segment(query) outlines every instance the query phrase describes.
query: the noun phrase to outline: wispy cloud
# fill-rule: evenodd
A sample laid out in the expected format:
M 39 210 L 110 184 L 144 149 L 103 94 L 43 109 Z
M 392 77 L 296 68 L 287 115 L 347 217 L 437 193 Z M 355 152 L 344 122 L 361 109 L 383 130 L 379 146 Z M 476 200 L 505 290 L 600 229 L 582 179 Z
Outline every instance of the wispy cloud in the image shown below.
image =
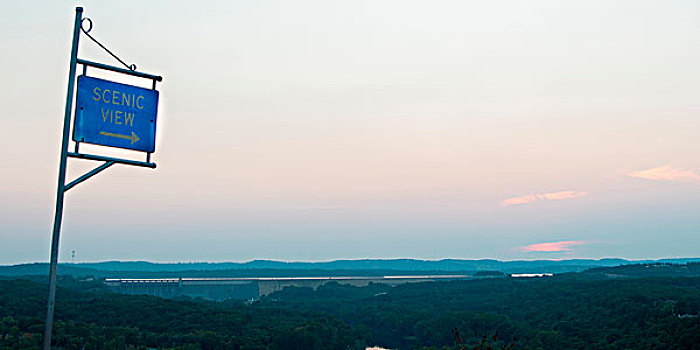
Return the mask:
M 700 175 L 696 174 L 694 170 L 691 169 L 675 168 L 669 165 L 665 165 L 663 166 L 636 171 L 626 173 L 626 175 L 632 177 L 658 181 L 700 181 Z
M 568 191 L 550 192 L 549 193 L 533 194 L 524 196 L 509 198 L 501 201 L 501 205 L 506 206 L 525 204 L 532 203 L 537 201 L 548 200 L 562 200 L 575 198 L 580 197 L 587 195 L 587 192 L 580 191 L 566 190 Z
M 590 243 L 586 241 L 561 241 L 557 242 L 553 242 L 533 244 L 517 248 L 518 250 L 526 252 L 561 252 L 572 251 L 572 246 L 584 245 Z

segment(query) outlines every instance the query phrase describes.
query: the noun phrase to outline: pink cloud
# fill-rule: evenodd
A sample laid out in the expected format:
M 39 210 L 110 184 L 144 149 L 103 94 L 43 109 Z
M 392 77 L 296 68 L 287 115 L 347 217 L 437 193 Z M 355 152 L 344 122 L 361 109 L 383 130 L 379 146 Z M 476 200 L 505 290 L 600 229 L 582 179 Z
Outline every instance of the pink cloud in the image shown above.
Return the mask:
M 525 246 L 519 248 L 519 250 L 527 252 L 555 252 L 572 251 L 572 246 L 583 245 L 587 244 L 590 242 L 582 241 L 561 241 L 555 242 L 533 244 Z
M 554 192 L 538 194 L 534 194 L 518 197 L 509 198 L 501 201 L 501 205 L 505 206 L 525 204 L 531 203 L 536 201 L 547 200 L 562 200 L 575 198 L 580 197 L 587 195 L 587 192 L 567 190 L 567 191 Z
M 658 181 L 700 181 L 700 176 L 690 169 L 674 168 L 668 165 L 626 173 L 626 175 L 632 177 Z

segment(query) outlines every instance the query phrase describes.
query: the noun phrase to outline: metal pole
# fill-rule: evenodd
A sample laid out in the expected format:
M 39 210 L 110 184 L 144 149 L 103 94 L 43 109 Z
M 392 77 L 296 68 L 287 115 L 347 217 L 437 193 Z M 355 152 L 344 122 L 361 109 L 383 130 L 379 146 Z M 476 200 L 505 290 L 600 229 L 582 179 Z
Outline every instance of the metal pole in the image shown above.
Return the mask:
M 62 219 L 65 188 L 65 183 L 70 124 L 70 118 L 72 107 L 76 70 L 79 39 L 83 8 L 81 7 L 76 7 L 75 12 L 75 18 L 69 70 L 68 86 L 64 116 L 63 135 L 59 167 L 56 205 L 52 238 L 51 247 L 49 282 L 49 292 L 43 344 L 43 350 L 50 350 L 51 346 L 55 299 L 60 232 Z

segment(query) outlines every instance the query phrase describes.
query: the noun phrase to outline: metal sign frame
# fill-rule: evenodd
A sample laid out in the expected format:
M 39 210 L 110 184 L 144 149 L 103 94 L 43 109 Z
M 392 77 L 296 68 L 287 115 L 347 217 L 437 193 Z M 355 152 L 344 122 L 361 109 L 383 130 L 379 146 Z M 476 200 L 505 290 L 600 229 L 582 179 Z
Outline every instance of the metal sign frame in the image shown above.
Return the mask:
M 151 168 L 156 168 L 156 164 L 151 161 L 151 153 L 146 151 L 146 161 L 140 161 L 123 159 L 79 152 L 80 142 L 75 142 L 74 152 L 69 152 L 69 147 L 71 124 L 71 114 L 73 105 L 77 65 L 82 65 L 83 75 L 87 75 L 87 68 L 92 67 L 96 69 L 104 70 L 152 80 L 152 90 L 156 90 L 156 83 L 163 80 L 161 76 L 136 71 L 136 66 L 125 63 L 89 34 L 92 28 L 92 21 L 88 18 L 82 18 L 83 7 L 76 7 L 69 70 L 69 75 L 63 126 L 55 212 L 51 244 L 51 250 L 49 276 L 49 291 L 43 343 L 43 350 L 50 350 L 51 346 L 54 312 L 60 232 L 62 221 L 64 197 L 66 192 L 84 181 L 117 163 L 127 165 Z M 89 61 L 78 58 L 78 50 L 81 31 L 116 59 L 129 68 L 127 69 Z M 66 170 L 69 156 L 71 158 L 105 162 L 104 163 L 67 184 L 66 181 Z M 83 28 L 84 21 L 90 25 L 88 29 Z

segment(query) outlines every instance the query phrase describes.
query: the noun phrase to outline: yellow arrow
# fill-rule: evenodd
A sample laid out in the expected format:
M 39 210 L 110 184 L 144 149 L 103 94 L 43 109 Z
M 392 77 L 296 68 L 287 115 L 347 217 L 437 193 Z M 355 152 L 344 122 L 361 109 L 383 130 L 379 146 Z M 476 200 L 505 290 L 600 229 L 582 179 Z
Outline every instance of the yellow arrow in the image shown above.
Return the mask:
M 106 132 L 100 131 L 99 134 L 101 135 L 119 138 L 124 139 L 131 140 L 131 144 L 133 144 L 139 140 L 139 137 L 133 132 L 132 131 L 131 136 L 121 134 Z

